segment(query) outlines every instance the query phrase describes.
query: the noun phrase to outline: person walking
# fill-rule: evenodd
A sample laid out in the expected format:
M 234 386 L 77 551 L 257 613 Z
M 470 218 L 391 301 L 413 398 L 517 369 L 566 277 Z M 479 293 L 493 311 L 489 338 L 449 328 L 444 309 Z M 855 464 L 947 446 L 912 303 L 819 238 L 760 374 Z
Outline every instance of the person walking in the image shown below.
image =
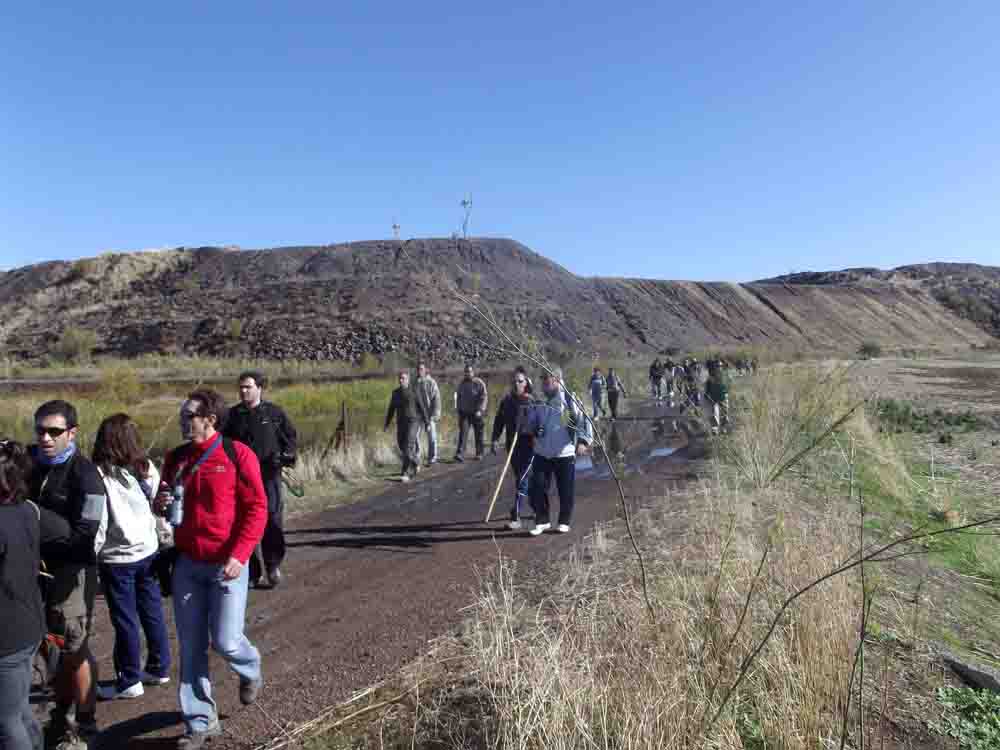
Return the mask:
M 576 457 L 585 455 L 592 441 L 592 425 L 585 412 L 578 406 L 574 397 L 566 391 L 562 381 L 562 371 L 558 368 L 543 377 L 543 399 L 532 407 L 528 421 L 528 431 L 535 435 L 530 490 L 531 501 L 535 514 L 535 525 L 530 531 L 531 536 L 538 536 L 551 528 L 550 519 L 549 487 L 554 479 L 559 494 L 559 511 L 557 532 L 566 534 L 570 531 L 575 500 L 575 479 Z
M 511 390 L 500 402 L 493 424 L 491 442 L 491 453 L 495 455 L 497 451 L 497 443 L 502 435 L 506 434 L 506 452 L 511 455 L 510 462 L 514 477 L 515 495 L 507 528 L 514 530 L 522 528 L 521 515 L 524 501 L 528 496 L 529 480 L 534 453 L 534 435 L 529 430 L 528 425 L 529 417 L 533 402 L 530 383 L 525 373 L 514 371 Z
M 656 401 L 660 401 L 662 398 L 663 374 L 663 366 L 659 358 L 656 358 L 650 367 L 649 372 L 651 396 Z
M 589 384 L 590 392 L 593 408 L 593 418 L 596 420 L 599 416 L 599 411 L 601 416 L 606 414 L 603 404 L 604 400 L 604 393 L 607 388 L 607 382 L 602 373 L 600 367 L 595 367 Z
M 4 438 L 0 442 L 0 611 L 5 622 L 0 630 L 0 750 L 42 750 L 42 732 L 29 702 L 33 673 L 33 660 L 46 630 L 42 598 L 38 584 L 42 530 L 40 509 L 28 500 L 32 461 L 22 444 Z M 67 536 L 69 531 L 68 524 L 62 522 Z
M 28 450 L 35 462 L 29 482 L 29 496 L 36 499 L 44 524 L 65 524 L 68 533 L 40 545 L 41 557 L 51 578 L 46 587 L 46 617 L 48 632 L 64 638 L 59 667 L 55 680 L 55 704 L 48 727 L 48 746 L 60 750 L 85 750 L 89 739 L 97 735 L 96 704 L 97 664 L 89 645 L 97 583 L 96 554 L 100 527 L 107 514 L 106 492 L 102 478 L 94 464 L 79 451 L 76 442 L 78 422 L 76 407 L 64 400 L 52 400 L 41 405 L 34 414 L 37 443 Z
M 419 362 L 418 367 L 418 377 L 414 386 L 414 391 L 421 413 L 426 415 L 426 421 L 419 426 L 427 433 L 428 447 L 426 465 L 429 467 L 438 461 L 437 441 L 437 424 L 441 416 L 440 390 L 437 383 L 430 374 L 428 367 L 425 362 Z M 419 452 L 419 439 L 418 441 L 418 454 Z
M 98 557 L 99 573 L 115 634 L 113 657 L 117 677 L 113 683 L 98 687 L 98 697 L 103 700 L 138 698 L 144 694 L 144 685 L 163 685 L 169 682 L 171 660 L 168 637 L 162 609 L 161 590 L 153 565 L 160 545 L 151 502 L 159 485 L 159 474 L 144 452 L 137 426 L 127 414 L 119 413 L 104 419 L 98 429 L 91 458 L 102 475 L 107 492 L 108 514 L 106 532 Z M 148 645 L 148 656 L 144 669 L 141 663 L 142 633 Z
M 265 572 L 271 589 L 282 583 L 281 565 L 286 555 L 286 542 L 283 528 L 284 496 L 281 475 L 283 467 L 294 467 L 297 459 L 297 433 L 291 420 L 279 406 L 262 398 L 269 382 L 261 371 L 247 371 L 240 374 L 238 381 L 240 403 L 230 409 L 223 432 L 225 436 L 248 446 L 257 455 L 267 499 L 267 522 L 261 543 L 250 559 L 249 584 L 260 588 Z
M 613 368 L 609 368 L 607 378 L 607 392 L 608 404 L 612 420 L 616 420 L 618 417 L 619 398 L 623 395 L 627 397 L 627 392 L 624 385 Z
M 409 373 L 401 370 L 398 376 L 399 386 L 392 393 L 383 430 L 387 430 L 395 417 L 397 444 L 402 459 L 401 482 L 409 482 L 419 471 L 419 460 L 417 441 L 421 424 L 425 422 L 425 416 L 409 382 Z
M 258 459 L 247 445 L 224 437 L 218 430 L 227 415 L 223 397 L 212 389 L 200 389 L 190 393 L 182 408 L 183 430 L 192 439 L 167 454 L 155 507 L 159 513 L 170 513 L 177 553 L 172 582 L 174 611 L 180 655 L 179 702 L 186 730 L 177 743 L 178 750 L 195 750 L 222 732 L 209 675 L 208 644 L 239 674 L 239 699 L 245 706 L 254 703 L 262 686 L 261 654 L 244 634 L 248 584 L 248 562 L 267 525 L 267 500 Z
M 713 434 L 719 434 L 720 430 L 728 424 L 729 395 L 729 384 L 726 374 L 718 361 L 709 364 L 708 377 L 705 386 L 705 397 L 704 404 L 706 420 Z
M 486 384 L 483 380 L 475 376 L 474 369 L 471 364 L 467 364 L 464 369 L 464 378 L 456 392 L 456 406 L 459 422 L 459 433 L 455 459 L 458 463 L 464 461 L 464 456 L 466 440 L 470 425 L 475 435 L 475 453 L 477 461 L 482 459 L 484 450 L 484 420 L 488 404 L 488 396 Z

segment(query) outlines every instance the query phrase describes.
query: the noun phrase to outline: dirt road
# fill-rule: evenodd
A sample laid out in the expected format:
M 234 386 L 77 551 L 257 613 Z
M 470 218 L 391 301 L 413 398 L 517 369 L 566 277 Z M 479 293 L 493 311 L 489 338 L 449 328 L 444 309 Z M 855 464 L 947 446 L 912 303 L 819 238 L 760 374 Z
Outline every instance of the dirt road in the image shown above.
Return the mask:
M 484 461 L 437 465 L 409 484 L 390 483 L 385 490 L 365 501 L 299 518 L 289 524 L 286 581 L 279 589 L 250 592 L 247 634 L 262 652 L 265 683 L 258 705 L 243 708 L 237 700 L 238 680 L 215 656 L 212 662 L 214 690 L 222 714 L 225 733 L 212 747 L 252 748 L 387 675 L 426 649 L 428 641 L 458 624 L 476 586 L 475 568 L 495 564 L 498 552 L 525 565 L 558 565 L 560 557 L 596 524 L 619 517 L 618 495 L 600 467 L 578 475 L 576 513 L 571 534 L 534 537 L 504 528 L 512 493 L 509 481 L 489 524 L 483 520 L 501 465 L 499 456 Z M 664 484 L 684 480 L 689 471 L 687 438 L 648 418 L 665 412 L 647 404 L 633 409 L 640 419 L 619 422 L 610 443 L 626 455 L 625 491 L 632 502 L 663 494 Z M 98 720 L 103 731 L 96 745 L 103 748 L 167 748 L 183 730 L 176 702 L 177 663 L 170 686 L 148 689 L 142 699 L 99 704 Z M 96 616 L 95 650 L 105 677 L 111 676 L 112 632 L 103 602 Z

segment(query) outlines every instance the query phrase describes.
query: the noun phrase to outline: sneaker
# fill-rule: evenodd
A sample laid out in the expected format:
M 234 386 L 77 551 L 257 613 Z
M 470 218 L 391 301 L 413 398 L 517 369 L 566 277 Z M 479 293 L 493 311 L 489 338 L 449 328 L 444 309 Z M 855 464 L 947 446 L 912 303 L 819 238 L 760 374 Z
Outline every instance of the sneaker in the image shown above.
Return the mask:
M 461 463 L 464 462 L 464 458 L 460 455 L 456 455 L 454 458 L 455 462 Z
M 438 458 L 435 456 L 428 461 L 428 466 L 434 465 L 438 462 Z
M 88 750 L 88 743 L 73 729 L 67 728 L 56 738 L 54 743 L 50 747 L 54 750 Z
M 141 697 L 144 694 L 143 683 L 140 681 L 120 691 L 115 684 L 99 685 L 97 688 L 97 696 L 100 701 L 107 701 L 121 699 L 132 699 Z
M 414 477 L 419 474 L 421 468 L 419 464 L 415 464 L 412 469 L 413 475 Z
M 184 735 L 178 738 L 177 745 L 177 750 L 197 750 L 202 747 L 213 738 L 220 736 L 222 732 L 221 724 L 217 721 L 204 731 L 199 731 L 187 730 Z
M 147 686 L 160 686 L 168 684 L 170 681 L 170 676 L 163 676 L 145 671 L 143 671 L 140 678 L 142 683 Z
M 400 481 L 404 483 L 406 483 L 410 482 L 410 477 L 409 475 L 404 473 L 400 477 Z
M 240 700 L 243 705 L 251 705 L 256 701 L 262 685 L 262 679 L 250 680 L 245 680 L 241 678 L 239 688 L 239 696 Z
M 569 524 L 559 524 L 556 528 L 557 533 L 567 533 L 571 530 Z
M 506 527 L 510 530 L 519 530 L 522 528 L 522 524 L 520 520 L 515 519 L 508 522 Z
M 536 523 L 529 533 L 533 536 L 538 536 L 542 534 L 551 528 L 551 523 Z

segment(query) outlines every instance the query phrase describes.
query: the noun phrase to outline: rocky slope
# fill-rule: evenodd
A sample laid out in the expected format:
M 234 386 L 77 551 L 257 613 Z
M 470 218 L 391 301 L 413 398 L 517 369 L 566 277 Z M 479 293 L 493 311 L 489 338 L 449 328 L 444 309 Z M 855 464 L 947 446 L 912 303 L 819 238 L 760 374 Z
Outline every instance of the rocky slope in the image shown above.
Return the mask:
M 454 291 L 469 297 L 521 340 L 530 339 L 557 356 L 570 353 L 645 354 L 663 350 L 772 344 L 809 350 L 847 351 L 863 340 L 875 340 L 888 347 L 964 347 L 985 343 L 989 335 L 936 300 L 933 288 L 907 274 L 902 280 L 864 271 L 836 281 L 785 279 L 750 284 L 681 282 L 579 277 L 513 240 L 479 238 L 360 242 L 338 245 L 243 251 L 210 247 L 107 255 L 82 260 L 48 262 L 0 273 L 0 345 L 8 357 L 34 360 L 52 350 L 67 327 L 96 333 L 95 353 L 128 356 L 149 352 L 189 352 L 287 358 L 357 360 L 366 353 L 382 357 L 393 351 L 447 362 L 461 358 L 506 359 L 506 354 L 481 317 L 460 301 Z

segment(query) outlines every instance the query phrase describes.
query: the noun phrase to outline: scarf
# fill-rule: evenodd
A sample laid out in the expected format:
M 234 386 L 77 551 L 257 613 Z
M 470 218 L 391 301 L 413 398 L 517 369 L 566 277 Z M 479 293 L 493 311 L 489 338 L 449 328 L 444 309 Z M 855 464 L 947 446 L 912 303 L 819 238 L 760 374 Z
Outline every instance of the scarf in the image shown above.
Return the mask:
M 53 466 L 63 464 L 70 460 L 74 455 L 76 451 L 76 447 L 75 442 L 70 442 L 65 450 L 51 457 L 46 456 L 39 450 L 38 446 L 33 446 L 33 458 L 39 463 L 46 466 Z

